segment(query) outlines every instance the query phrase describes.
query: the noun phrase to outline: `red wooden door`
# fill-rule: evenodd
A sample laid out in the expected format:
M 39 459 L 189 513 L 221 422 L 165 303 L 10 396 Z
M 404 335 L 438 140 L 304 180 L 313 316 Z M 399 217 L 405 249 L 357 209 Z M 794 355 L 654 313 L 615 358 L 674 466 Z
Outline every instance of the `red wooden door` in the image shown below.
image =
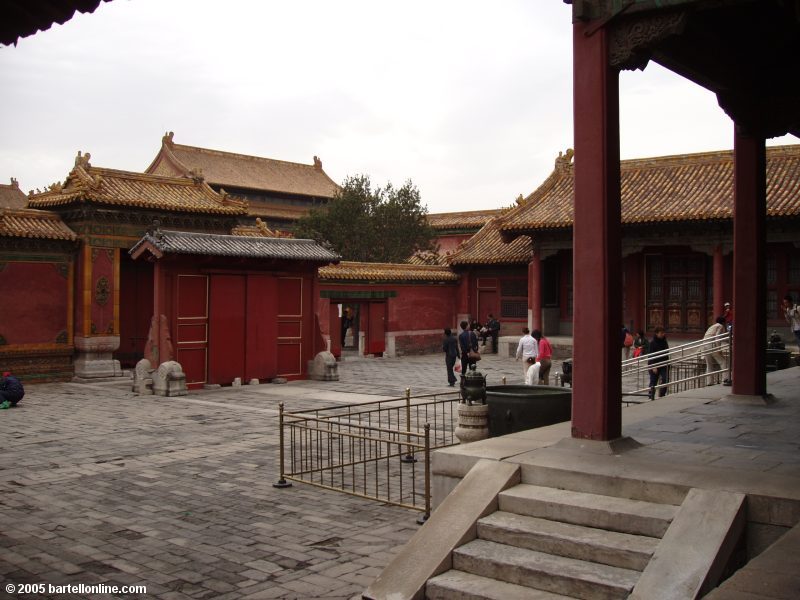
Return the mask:
M 277 374 L 277 282 L 274 276 L 250 274 L 247 278 L 247 300 L 245 376 L 247 380 L 256 379 L 262 380 L 274 378 Z
M 484 326 L 488 320 L 488 316 L 491 312 L 497 319 L 499 315 L 498 296 L 497 290 L 478 290 L 478 308 L 477 313 L 479 322 Z
M 303 305 L 302 301 L 303 289 L 303 281 L 301 277 L 278 277 L 277 320 L 277 368 L 279 376 L 300 376 L 303 372 L 302 364 L 303 358 Z
M 178 275 L 176 286 L 176 331 L 174 348 L 176 361 L 180 363 L 186 376 L 186 382 L 189 387 L 198 387 L 207 381 L 208 318 L 208 278 L 204 275 Z
M 210 312 L 209 317 L 208 382 L 214 384 L 230 384 L 236 377 L 245 378 L 245 328 L 246 278 L 242 275 L 211 275 L 210 280 L 210 291 L 209 296 Z
M 369 318 L 367 340 L 367 354 L 381 355 L 385 350 L 385 330 L 386 308 L 386 303 L 382 302 L 371 302 L 368 304 L 369 310 Z

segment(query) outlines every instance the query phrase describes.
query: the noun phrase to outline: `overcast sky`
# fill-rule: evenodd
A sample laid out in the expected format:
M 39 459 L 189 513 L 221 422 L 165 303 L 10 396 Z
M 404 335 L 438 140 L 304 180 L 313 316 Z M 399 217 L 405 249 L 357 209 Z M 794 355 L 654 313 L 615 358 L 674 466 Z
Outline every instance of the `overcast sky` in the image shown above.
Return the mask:
M 0 183 L 16 177 L 24 191 L 65 180 L 78 150 L 91 152 L 93 165 L 142 172 L 159 151 L 162 134 L 172 130 L 178 143 L 310 164 L 314 155 L 320 156 L 326 173 L 339 183 L 348 175 L 368 174 L 376 185 L 414 181 L 431 213 L 504 207 L 535 189 L 551 171 L 558 152 L 572 146 L 571 9 L 559 0 L 505 0 L 493 3 L 464 0 L 302 0 L 113 0 L 93 12 L 20 41 L 16 47 L 0 47 Z M 632 158 L 732 148 L 733 126 L 712 94 L 651 63 L 645 71 L 621 74 L 621 157 Z M 789 135 L 767 143 L 799 143 Z

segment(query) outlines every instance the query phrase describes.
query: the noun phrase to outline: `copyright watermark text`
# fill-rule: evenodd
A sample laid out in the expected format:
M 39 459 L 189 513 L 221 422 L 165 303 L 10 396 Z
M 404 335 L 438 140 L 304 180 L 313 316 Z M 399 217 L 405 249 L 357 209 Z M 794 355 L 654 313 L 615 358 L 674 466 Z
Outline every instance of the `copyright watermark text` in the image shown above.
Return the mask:
M 147 594 L 146 586 L 122 586 L 103 584 L 66 584 L 60 585 L 40 583 L 29 583 L 21 584 L 7 583 L 5 586 L 5 592 L 11 594 L 120 594 L 124 595 L 129 594 Z

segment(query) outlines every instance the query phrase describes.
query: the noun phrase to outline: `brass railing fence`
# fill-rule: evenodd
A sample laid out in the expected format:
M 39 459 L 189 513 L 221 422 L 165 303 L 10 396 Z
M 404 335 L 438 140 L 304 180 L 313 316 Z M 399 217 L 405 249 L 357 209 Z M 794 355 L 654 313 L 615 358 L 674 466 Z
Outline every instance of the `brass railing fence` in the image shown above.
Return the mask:
M 715 336 L 671 347 L 665 350 L 622 361 L 623 402 L 630 404 L 646 401 L 649 393 L 649 369 L 655 367 L 667 367 L 669 371 L 669 383 L 655 385 L 656 395 L 665 388 L 672 393 L 700 387 L 730 379 L 731 335 L 729 331 Z M 723 355 L 725 366 L 708 372 L 705 356 L 718 352 Z M 664 358 L 663 362 L 650 366 L 649 361 L 655 358 Z
M 423 512 L 421 522 L 430 515 L 430 452 L 435 449 L 457 444 L 454 432 L 457 422 L 457 407 L 459 396 L 458 392 L 413 396 L 407 388 L 405 397 L 357 404 L 340 405 L 297 412 L 286 412 L 282 402 L 279 406 L 280 448 L 280 478 L 275 487 L 289 487 L 291 480 Z

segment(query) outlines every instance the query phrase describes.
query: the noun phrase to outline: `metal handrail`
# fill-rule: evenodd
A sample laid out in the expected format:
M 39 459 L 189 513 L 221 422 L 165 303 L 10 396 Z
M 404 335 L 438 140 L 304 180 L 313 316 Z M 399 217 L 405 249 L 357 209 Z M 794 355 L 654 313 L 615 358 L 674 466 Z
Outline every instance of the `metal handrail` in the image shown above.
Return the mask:
M 724 375 L 725 379 L 730 379 L 731 333 L 725 332 L 715 336 L 689 342 L 658 351 L 622 361 L 623 387 L 626 377 L 630 380 L 635 378 L 634 389 L 628 390 L 623 389 L 623 402 L 628 404 L 642 402 L 629 397 L 642 396 L 650 393 L 649 378 L 649 369 L 665 367 L 678 369 L 679 378 L 654 386 L 654 391 L 686 389 L 701 387 L 716 379 L 720 375 Z M 722 352 L 725 359 L 726 367 L 707 372 L 704 358 L 712 352 Z M 667 358 L 654 365 L 649 364 L 652 359 Z M 680 376 L 684 370 L 686 376 Z
M 458 392 L 413 396 L 407 387 L 404 397 L 293 412 L 285 411 L 283 403 L 279 404 L 280 451 L 279 478 L 275 487 L 291 487 L 290 481 L 306 483 L 327 489 L 420 511 L 420 524 L 428 518 L 431 509 L 430 450 L 458 443 L 454 435 L 456 416 L 453 411 L 460 398 Z M 418 455 L 423 463 L 417 469 Z

